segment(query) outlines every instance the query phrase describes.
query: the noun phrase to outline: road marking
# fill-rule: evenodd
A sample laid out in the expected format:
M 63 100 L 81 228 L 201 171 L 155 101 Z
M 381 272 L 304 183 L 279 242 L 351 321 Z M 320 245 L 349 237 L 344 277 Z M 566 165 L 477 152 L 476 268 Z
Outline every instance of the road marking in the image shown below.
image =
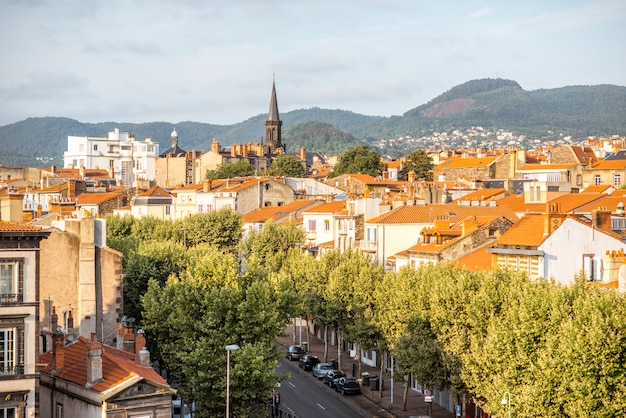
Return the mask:
M 316 403 L 318 407 L 319 407 L 324 410 L 326 409 L 321 405 L 322 404 Z
M 296 384 L 295 386 L 292 382 L 286 382 L 294 388 L 296 388 Z

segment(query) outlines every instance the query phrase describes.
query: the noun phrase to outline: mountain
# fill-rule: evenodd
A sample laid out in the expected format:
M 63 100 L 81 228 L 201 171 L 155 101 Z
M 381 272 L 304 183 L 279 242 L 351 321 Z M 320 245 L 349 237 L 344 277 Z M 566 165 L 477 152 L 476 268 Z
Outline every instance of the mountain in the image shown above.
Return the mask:
M 542 140 L 571 136 L 578 141 L 591 135 L 600 136 L 626 133 L 626 87 L 612 85 L 574 86 L 526 91 L 516 81 L 501 79 L 483 79 L 469 81 L 453 88 L 424 104 L 408 111 L 401 116 L 385 117 L 360 115 L 349 111 L 314 108 L 296 110 L 282 114 L 284 140 L 289 152 L 296 153 L 302 145 L 310 152 L 338 152 L 378 140 L 405 136 L 422 137 L 434 131 L 447 132 L 480 126 L 490 131 L 500 129 Z M 176 128 L 181 148 L 188 150 L 208 150 L 214 138 L 223 146 L 235 143 L 260 142 L 265 133 L 266 114 L 260 114 L 237 124 L 219 125 L 187 121 L 178 123 L 156 122 L 137 124 L 111 122 L 83 123 L 72 119 L 51 117 L 31 118 L 13 124 L 0 127 L 0 163 L 9 166 L 40 166 L 55 163 L 61 166 L 63 153 L 67 149 L 67 136 L 88 136 L 105 137 L 116 128 L 134 134 L 139 140 L 150 136 L 164 150 L 170 146 L 172 129 Z

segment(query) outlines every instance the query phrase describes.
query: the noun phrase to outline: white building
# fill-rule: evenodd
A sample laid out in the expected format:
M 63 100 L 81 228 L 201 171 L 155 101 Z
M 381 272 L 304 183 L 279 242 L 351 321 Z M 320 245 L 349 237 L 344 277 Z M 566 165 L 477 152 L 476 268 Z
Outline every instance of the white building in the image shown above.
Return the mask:
M 147 138 L 143 141 L 136 141 L 133 135 L 125 132 L 121 132 L 116 128 L 114 132 L 110 132 L 106 138 L 68 136 L 68 145 L 67 150 L 64 154 L 64 168 L 79 168 L 83 167 L 93 169 L 99 168 L 104 169 L 111 168 L 118 185 L 127 187 L 136 186 L 138 179 L 155 180 L 155 161 L 159 154 L 159 144 L 152 142 L 152 138 Z

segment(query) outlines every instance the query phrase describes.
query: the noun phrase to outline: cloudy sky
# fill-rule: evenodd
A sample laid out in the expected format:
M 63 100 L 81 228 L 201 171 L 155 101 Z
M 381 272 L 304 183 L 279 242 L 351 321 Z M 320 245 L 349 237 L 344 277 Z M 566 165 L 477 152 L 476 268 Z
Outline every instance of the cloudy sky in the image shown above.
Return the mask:
M 191 0 L 0 0 L 0 126 L 32 117 L 63 116 L 86 122 L 112 122 L 191 121 L 219 124 L 233 124 L 268 111 L 272 82 L 275 77 L 280 112 L 313 107 L 348 110 L 368 115 L 397 116 L 432 99 L 456 85 L 475 79 L 500 77 L 517 81 L 526 90 L 579 85 L 615 84 L 626 87 L 626 0 L 427 1 L 417 0 Z

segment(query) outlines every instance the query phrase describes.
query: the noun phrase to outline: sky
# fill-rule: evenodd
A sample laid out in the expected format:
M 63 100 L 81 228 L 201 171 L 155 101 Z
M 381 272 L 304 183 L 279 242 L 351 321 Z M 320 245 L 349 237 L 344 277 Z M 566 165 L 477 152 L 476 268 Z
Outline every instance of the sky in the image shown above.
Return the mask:
M 527 91 L 577 85 L 613 84 L 626 87 L 626 0 L 427 1 L 419 0 L 100 0 L 0 0 L 0 127 L 32 117 L 59 116 L 92 123 L 109 121 L 137 123 L 158 121 L 175 122 L 188 121 L 225 125 L 237 123 L 268 112 L 273 80 L 275 82 L 280 113 L 309 108 L 340 109 L 367 115 L 384 116 L 400 115 L 431 100 L 455 86 L 471 80 L 497 77 L 516 81 Z

